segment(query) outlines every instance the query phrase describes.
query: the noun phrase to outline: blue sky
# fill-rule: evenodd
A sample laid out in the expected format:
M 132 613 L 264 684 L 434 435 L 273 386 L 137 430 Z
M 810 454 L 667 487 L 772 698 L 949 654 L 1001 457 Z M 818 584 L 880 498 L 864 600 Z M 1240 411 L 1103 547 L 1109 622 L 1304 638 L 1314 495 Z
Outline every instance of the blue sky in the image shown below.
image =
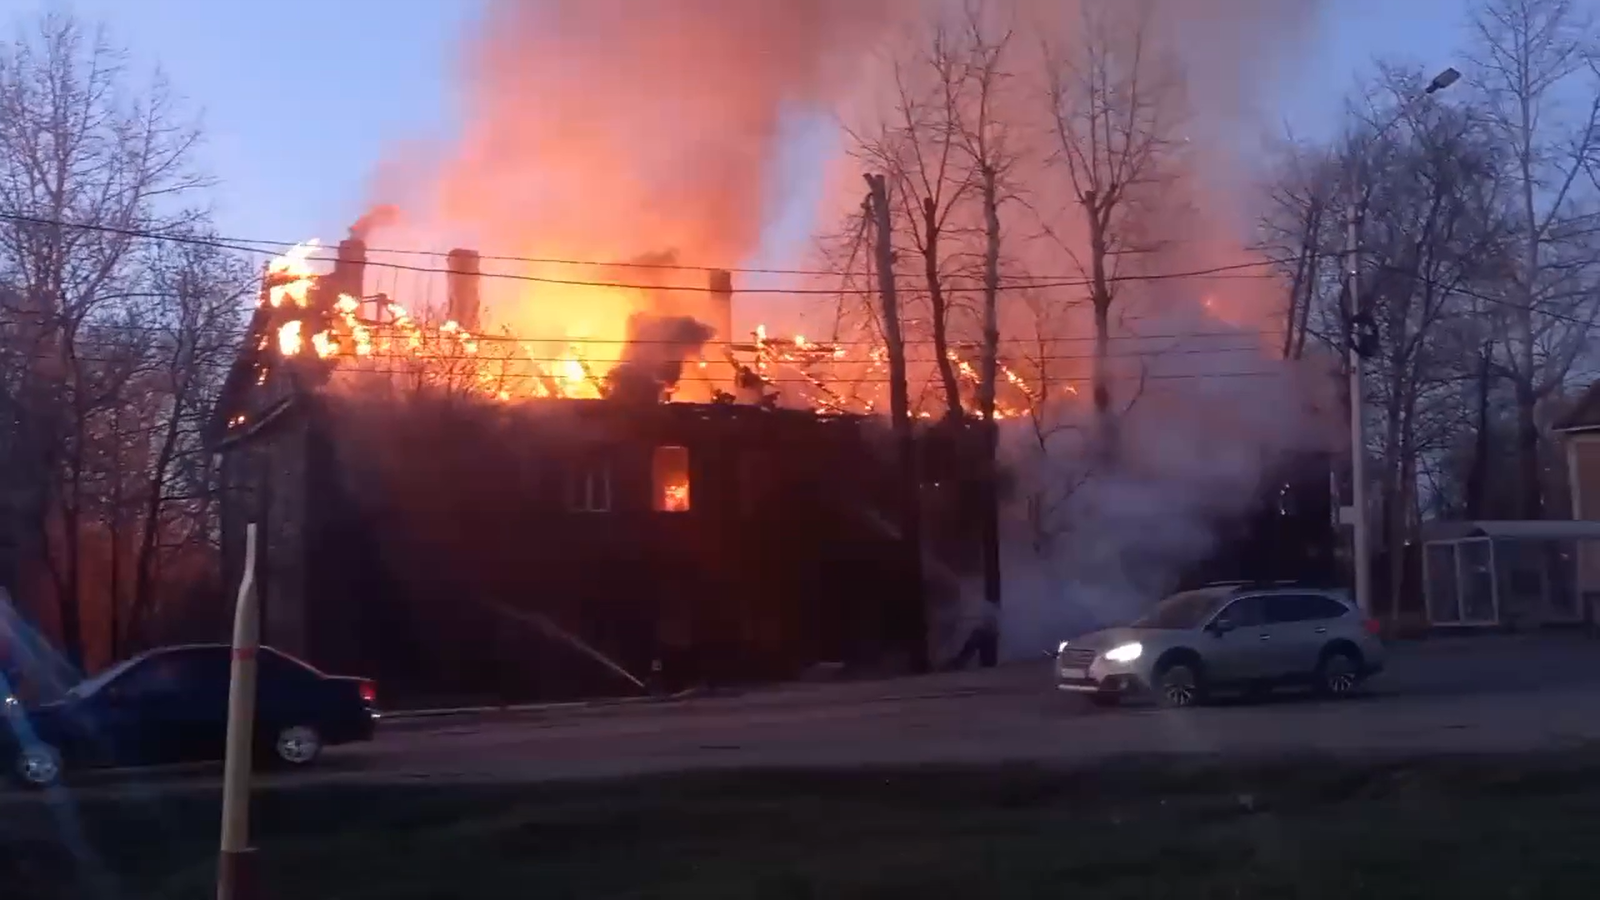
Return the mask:
M 87 20 L 103 22 L 145 69 L 159 63 L 179 93 L 202 115 L 207 137 L 202 165 L 219 180 L 214 207 L 219 230 L 231 236 L 292 240 L 313 236 L 336 239 L 363 207 L 372 168 L 397 141 L 448 135 L 455 106 L 453 69 L 458 40 L 481 12 L 482 0 L 74 0 L 7 0 L 7 27 L 49 8 L 70 8 Z M 1373 55 L 1400 57 L 1433 69 L 1461 61 L 1450 56 L 1463 37 L 1464 0 L 1328 0 L 1315 51 L 1282 89 L 1281 113 L 1300 130 L 1328 129 L 1340 98 Z M 812 190 L 787 190 L 798 206 L 776 212 L 763 262 L 780 261 L 805 233 Z M 778 176 L 792 183 L 814 179 L 827 136 L 813 134 L 796 145 Z

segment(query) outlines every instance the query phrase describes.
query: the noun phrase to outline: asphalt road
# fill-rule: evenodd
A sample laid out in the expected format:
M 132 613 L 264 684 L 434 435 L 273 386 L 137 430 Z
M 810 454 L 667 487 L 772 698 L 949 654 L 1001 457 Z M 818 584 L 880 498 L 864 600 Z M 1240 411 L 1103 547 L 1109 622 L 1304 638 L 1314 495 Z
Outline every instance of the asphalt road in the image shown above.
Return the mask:
M 1362 697 L 1335 701 L 1292 695 L 1185 710 L 1142 708 L 1099 709 L 1074 696 L 1054 693 L 1047 664 L 1018 664 L 994 670 L 860 683 L 792 686 L 728 697 L 385 721 L 373 744 L 333 749 L 314 772 L 263 776 L 265 782 L 384 781 L 513 781 L 610 776 L 697 768 L 1027 761 L 1079 765 L 1124 755 L 1179 754 L 1261 757 L 1301 753 L 1344 755 L 1411 755 L 1438 752 L 1501 752 L 1579 746 L 1600 740 L 1600 641 L 1572 634 L 1438 639 L 1393 647 L 1389 668 Z M 80 788 L 109 791 L 215 787 L 216 769 L 182 772 L 113 773 L 88 779 Z

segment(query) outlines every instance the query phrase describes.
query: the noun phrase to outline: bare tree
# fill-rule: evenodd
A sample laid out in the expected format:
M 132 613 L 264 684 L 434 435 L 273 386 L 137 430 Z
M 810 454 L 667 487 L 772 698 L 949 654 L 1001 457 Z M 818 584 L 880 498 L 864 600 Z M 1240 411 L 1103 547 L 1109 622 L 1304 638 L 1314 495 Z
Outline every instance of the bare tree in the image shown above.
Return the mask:
M 897 219 L 920 262 L 923 286 L 928 304 L 934 366 L 943 397 L 944 416 L 954 421 L 965 417 L 949 332 L 952 295 L 947 286 L 948 233 L 957 223 L 957 217 L 979 185 L 977 168 L 968 160 L 958 119 L 969 100 L 968 60 L 961 53 L 962 34 L 952 32 L 941 17 L 930 22 L 926 45 L 913 45 L 907 54 L 892 59 L 891 70 L 895 92 L 891 107 L 878 123 L 848 130 L 855 156 L 868 168 L 882 173 L 888 184 L 890 198 L 901 210 Z
M 1281 351 L 1285 359 L 1302 359 L 1320 308 L 1326 301 L 1331 274 L 1337 274 L 1337 266 L 1326 266 L 1338 253 L 1332 243 L 1339 230 L 1330 215 L 1337 202 L 1339 160 L 1324 147 L 1289 140 L 1266 188 L 1266 208 L 1259 223 L 1263 249 L 1271 259 L 1280 261 L 1278 267 L 1287 280 L 1284 333 Z
M 77 664 L 84 658 L 82 527 L 92 501 L 94 443 L 102 410 L 119 400 L 131 370 L 115 368 L 101 352 L 110 341 L 108 328 L 127 319 L 120 305 L 139 271 L 138 233 L 173 229 L 195 220 L 199 214 L 183 206 L 185 196 L 205 183 L 188 168 L 198 132 L 179 118 L 163 80 L 140 86 L 131 76 L 122 53 L 71 16 L 47 13 L 0 52 L 0 278 L 16 286 L 17 306 L 32 320 L 26 394 L 38 401 L 27 409 L 32 447 L 23 450 L 50 477 L 48 493 L 28 512 L 35 529 L 44 536 L 64 651 Z
M 1600 72 L 1596 66 L 1595 22 L 1575 0 L 1485 0 L 1475 12 L 1475 81 L 1482 95 L 1488 124 L 1504 148 L 1515 253 L 1502 299 L 1510 316 L 1497 367 L 1514 392 L 1516 411 L 1516 444 L 1524 517 L 1542 518 L 1545 505 L 1541 481 L 1539 406 L 1563 387 L 1575 365 L 1587 351 L 1600 306 L 1593 297 L 1600 260 L 1598 186 L 1581 178 L 1600 150 Z
M 917 472 L 915 442 L 912 427 L 905 349 L 893 262 L 892 240 L 893 230 L 890 192 L 886 177 L 881 174 L 868 174 L 866 180 L 869 188 L 868 205 L 873 217 L 874 256 L 889 365 L 890 415 L 901 468 L 901 530 L 916 591 L 911 601 L 910 641 L 913 668 L 920 671 L 928 669 L 926 612 L 921 594 L 922 568 L 920 482 Z
M 1378 140 L 1361 140 L 1364 195 L 1361 199 L 1366 267 L 1362 292 L 1377 329 L 1378 345 L 1371 349 L 1370 405 L 1382 410 L 1384 425 L 1379 434 L 1380 482 L 1390 569 L 1389 597 L 1401 597 L 1406 577 L 1404 548 L 1416 538 L 1415 530 L 1420 514 L 1417 486 L 1421 459 L 1444 439 L 1434 405 L 1453 400 L 1461 380 L 1470 376 L 1471 344 L 1460 346 L 1462 329 L 1473 327 L 1471 293 L 1499 273 L 1496 263 L 1501 237 L 1496 153 L 1474 109 L 1449 107 L 1430 99 L 1407 106 L 1404 120 Z M 1402 97 L 1420 96 L 1418 75 L 1387 72 L 1387 89 Z
M 1075 252 L 1071 241 L 1059 242 L 1087 279 L 1095 326 L 1092 389 L 1099 434 L 1097 455 L 1104 461 L 1114 460 L 1118 442 L 1109 363 L 1111 312 L 1118 295 L 1119 261 L 1131 252 L 1151 249 L 1149 214 L 1160 201 L 1154 189 L 1170 179 L 1172 155 L 1183 146 L 1178 130 L 1183 112 L 1181 74 L 1172 57 L 1161 48 L 1154 32 L 1154 0 L 1083 0 L 1077 25 L 1069 37 L 1047 36 L 1043 46 L 1049 72 L 1048 95 L 1056 147 L 1051 161 L 1065 173 L 1070 198 L 1081 216 L 1087 245 L 1087 257 Z
M 136 630 L 147 626 L 157 606 L 156 588 L 162 564 L 177 552 L 211 548 L 214 536 L 208 524 L 214 521 L 215 483 L 202 433 L 220 389 L 222 378 L 237 350 L 245 301 L 254 287 L 255 275 L 244 261 L 204 243 L 183 243 L 164 246 L 152 265 L 152 292 L 159 301 L 150 317 L 151 393 L 156 400 L 144 445 L 148 450 L 138 497 L 137 545 L 129 625 Z
M 991 609 L 998 610 L 1002 600 L 999 507 L 999 447 L 996 414 L 1000 355 L 1001 209 L 1016 160 L 1008 124 L 1001 112 L 1001 94 L 1010 76 L 1007 57 L 1013 34 L 1012 28 L 991 25 L 987 20 L 988 4 L 969 0 L 959 41 L 959 68 L 951 74 L 966 86 L 964 101 L 951 106 L 952 129 L 976 179 L 983 223 L 982 328 L 978 406 L 984 430 L 984 450 L 980 540 L 982 547 L 984 596 Z M 984 665 L 994 665 L 998 657 L 998 614 L 981 633 L 979 654 Z

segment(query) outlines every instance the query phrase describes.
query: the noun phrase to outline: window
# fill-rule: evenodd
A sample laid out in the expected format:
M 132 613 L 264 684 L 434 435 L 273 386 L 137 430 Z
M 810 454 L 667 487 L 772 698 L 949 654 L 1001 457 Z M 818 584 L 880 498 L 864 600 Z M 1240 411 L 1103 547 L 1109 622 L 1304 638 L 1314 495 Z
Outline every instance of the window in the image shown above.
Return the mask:
M 110 695 L 120 700 L 135 700 L 225 692 L 230 678 L 231 657 L 228 648 L 194 648 L 154 653 L 107 684 Z
M 1197 627 L 1227 598 L 1227 594 L 1210 588 L 1173 594 L 1164 599 L 1144 615 L 1132 623 L 1134 627 L 1161 629 L 1185 629 Z
M 1246 596 L 1234 601 L 1218 613 L 1215 621 L 1226 620 L 1235 628 L 1252 627 L 1259 626 L 1263 621 L 1263 598 L 1258 596 Z
M 655 449 L 652 462 L 653 510 L 660 512 L 688 512 L 691 506 L 689 456 L 687 448 L 680 446 L 660 446 Z
M 1349 610 L 1345 605 L 1332 598 L 1316 594 L 1284 594 L 1267 597 L 1267 621 L 1274 623 L 1287 623 L 1328 619 L 1340 617 Z
M 304 662 L 276 651 L 263 648 L 258 657 L 258 676 L 260 683 L 269 687 L 292 689 L 320 681 L 322 677 L 320 673 Z
M 611 511 L 611 482 L 609 465 L 605 463 L 578 465 L 568 483 L 567 505 L 569 510 L 574 512 L 601 513 Z

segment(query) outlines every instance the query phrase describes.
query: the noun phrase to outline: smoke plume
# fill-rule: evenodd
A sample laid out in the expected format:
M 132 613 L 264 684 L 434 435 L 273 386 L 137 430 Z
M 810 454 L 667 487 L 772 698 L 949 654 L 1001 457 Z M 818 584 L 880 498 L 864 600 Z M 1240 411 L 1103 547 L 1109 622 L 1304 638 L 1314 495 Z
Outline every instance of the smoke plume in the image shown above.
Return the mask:
M 626 343 L 623 348 L 621 361 L 610 374 L 612 396 L 654 403 L 659 402 L 663 391 L 674 388 L 682 377 L 682 368 L 687 359 L 699 355 L 706 342 L 715 334 L 713 329 L 689 316 L 663 316 L 646 313 L 636 313 L 628 318 Z
M 468 50 L 465 129 L 436 187 L 439 215 L 467 226 L 482 240 L 540 247 L 543 254 L 611 259 L 669 250 L 695 265 L 733 265 L 756 246 L 765 217 L 770 162 L 776 157 L 786 114 L 824 107 L 846 83 L 849 65 L 887 13 L 882 0 L 492 0 L 483 30 Z
M 354 240 L 364 241 L 375 231 L 392 226 L 400 221 L 401 215 L 399 207 L 389 203 L 382 203 L 372 207 L 350 225 L 348 237 Z
M 585 260 L 653 260 L 730 268 L 749 258 L 774 214 L 776 164 L 792 122 L 834 112 L 854 127 L 884 110 L 901 86 L 890 62 L 927 37 L 930 17 L 960 14 L 972 0 L 489 0 L 483 24 L 463 48 L 462 131 L 436 153 L 391 160 L 382 177 L 416 245 L 478 247 L 486 253 Z M 1047 647 L 1067 621 L 1134 609 L 1156 589 L 1128 573 L 1166 573 L 1208 550 L 1216 520 L 1243 509 L 1273 455 L 1324 442 L 1315 417 L 1304 412 L 1305 379 L 1284 367 L 1274 378 L 1205 380 L 1203 371 L 1158 372 L 1145 393 L 1135 363 L 1119 385 L 1119 404 L 1137 389 L 1146 394 L 1127 416 L 1127 464 L 1113 476 L 1080 470 L 1068 443 L 1028 456 L 1026 427 L 1006 438 L 1025 490 L 1048 495 L 1067 549 L 1007 578 L 1008 634 Z M 1016 149 L 1033 159 L 1007 172 L 1028 202 L 1005 210 L 1006 258 L 1033 274 L 1062 273 L 1086 243 L 1081 208 L 1060 191 L 1060 166 L 1051 166 L 1042 43 L 1070 44 L 1090 2 L 1103 11 L 1153 6 L 1159 41 L 1181 59 L 1187 111 L 1182 169 L 1162 194 L 1162 251 L 1129 264 L 1170 271 L 1249 262 L 1248 213 L 1239 200 L 1246 156 L 1272 127 L 1262 86 L 1277 83 L 1286 63 L 1299 58 L 1321 5 L 1313 0 L 989 0 L 984 12 L 1015 35 L 1006 92 L 994 112 L 1018 124 Z M 572 339 L 620 364 L 620 382 L 660 388 L 711 335 L 684 331 L 647 345 L 641 334 L 717 321 L 703 294 L 671 289 L 705 284 L 703 272 L 531 264 L 515 271 L 567 280 L 646 284 L 649 291 L 486 278 L 484 298 L 489 324 L 552 340 Z M 1120 308 L 1152 335 L 1237 326 L 1244 347 L 1234 360 L 1211 355 L 1221 375 L 1269 363 L 1262 333 L 1281 298 L 1276 282 L 1261 280 L 1167 282 L 1159 296 L 1127 288 Z M 829 166 L 818 228 L 832 230 L 860 208 L 860 161 L 839 150 Z M 1020 303 L 1001 315 L 1008 335 L 1032 337 L 1033 313 Z M 1066 314 L 1046 337 L 1072 342 L 1089 333 L 1088 318 Z M 1083 407 L 1063 397 L 1050 427 L 1071 431 Z M 1053 374 L 1060 381 L 1083 378 L 1088 364 L 1060 359 Z M 1083 300 L 1080 292 L 1054 299 L 1065 309 Z

